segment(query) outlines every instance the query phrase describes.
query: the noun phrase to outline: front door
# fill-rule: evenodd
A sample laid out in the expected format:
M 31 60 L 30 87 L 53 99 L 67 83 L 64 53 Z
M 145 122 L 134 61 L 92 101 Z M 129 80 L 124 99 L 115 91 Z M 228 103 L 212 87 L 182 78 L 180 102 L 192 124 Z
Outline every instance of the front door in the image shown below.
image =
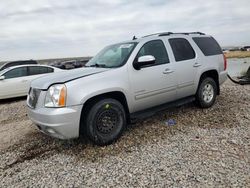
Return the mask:
M 175 100 L 176 96 L 176 77 L 174 68 L 169 60 L 167 51 L 165 46 L 162 40 L 154 40 L 145 43 L 140 49 L 135 59 L 136 62 L 140 56 L 151 55 L 155 57 L 156 61 L 153 65 L 143 67 L 142 66 L 140 70 L 136 70 L 132 65 L 129 74 L 130 83 L 132 91 L 133 98 L 132 100 L 134 105 L 133 112 L 139 111 L 148 108 L 162 104 L 171 101 Z
M 27 89 L 28 81 L 26 78 L 27 78 L 27 67 L 20 67 L 11 70 L 5 73 L 3 76 L 5 76 L 5 79 L 0 81 L 0 97 L 3 98 L 8 98 L 12 97 L 23 96 L 27 93 Z

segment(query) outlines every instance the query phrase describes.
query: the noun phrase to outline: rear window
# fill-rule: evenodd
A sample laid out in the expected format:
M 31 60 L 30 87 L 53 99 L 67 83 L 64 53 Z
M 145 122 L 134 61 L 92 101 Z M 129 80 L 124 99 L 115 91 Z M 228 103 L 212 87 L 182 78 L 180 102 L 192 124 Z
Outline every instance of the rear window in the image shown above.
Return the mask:
M 188 41 L 186 39 L 182 38 L 171 38 L 173 39 L 169 39 L 169 42 L 174 54 L 176 62 L 177 61 L 182 61 L 191 59 L 195 58 L 195 53 L 192 47 Z
M 201 50 L 205 56 L 217 55 L 222 54 L 222 52 L 221 48 L 215 39 L 211 37 L 193 37 L 194 42 L 196 43 Z

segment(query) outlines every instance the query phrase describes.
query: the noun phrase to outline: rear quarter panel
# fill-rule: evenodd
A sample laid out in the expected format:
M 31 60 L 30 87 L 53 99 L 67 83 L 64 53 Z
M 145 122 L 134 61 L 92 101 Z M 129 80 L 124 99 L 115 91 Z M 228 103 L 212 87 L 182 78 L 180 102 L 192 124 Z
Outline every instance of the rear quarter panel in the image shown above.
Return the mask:
M 218 77 L 223 70 L 224 72 L 224 59 L 223 54 L 207 56 L 206 57 L 203 53 L 193 40 L 191 40 L 192 42 L 192 46 L 193 46 L 195 51 L 196 51 L 198 57 L 198 61 L 203 65 L 201 66 L 200 66 L 196 75 L 195 82 L 195 90 L 196 92 L 198 88 L 201 75 L 206 72 L 212 70 L 216 70 L 218 74 Z

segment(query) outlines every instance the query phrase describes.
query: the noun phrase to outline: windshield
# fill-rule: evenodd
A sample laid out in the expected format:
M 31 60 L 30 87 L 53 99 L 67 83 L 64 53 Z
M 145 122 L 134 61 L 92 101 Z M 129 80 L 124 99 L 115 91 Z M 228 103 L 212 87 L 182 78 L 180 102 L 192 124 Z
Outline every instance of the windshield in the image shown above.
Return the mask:
M 122 43 L 109 46 L 105 48 L 101 51 L 84 66 L 88 67 L 99 67 L 110 68 L 119 67 L 125 64 L 136 45 L 138 43 L 132 42 L 134 43 Z

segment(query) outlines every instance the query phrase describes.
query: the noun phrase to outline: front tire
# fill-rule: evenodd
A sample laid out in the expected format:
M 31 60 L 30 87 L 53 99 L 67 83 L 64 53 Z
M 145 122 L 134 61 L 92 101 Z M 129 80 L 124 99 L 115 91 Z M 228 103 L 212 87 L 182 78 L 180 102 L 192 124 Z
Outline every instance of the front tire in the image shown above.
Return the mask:
M 112 143 L 118 139 L 119 138 L 120 138 L 126 126 L 126 114 L 124 108 L 120 102 L 114 99 L 104 99 L 99 101 L 92 106 L 91 106 L 87 116 L 85 119 L 85 125 L 87 137 L 93 142 L 98 145 L 107 145 Z
M 204 79 L 200 82 L 200 83 L 198 88 L 196 96 L 196 100 L 198 104 L 201 108 L 208 108 L 212 106 L 215 102 L 218 90 L 217 84 L 213 78 L 208 77 Z

